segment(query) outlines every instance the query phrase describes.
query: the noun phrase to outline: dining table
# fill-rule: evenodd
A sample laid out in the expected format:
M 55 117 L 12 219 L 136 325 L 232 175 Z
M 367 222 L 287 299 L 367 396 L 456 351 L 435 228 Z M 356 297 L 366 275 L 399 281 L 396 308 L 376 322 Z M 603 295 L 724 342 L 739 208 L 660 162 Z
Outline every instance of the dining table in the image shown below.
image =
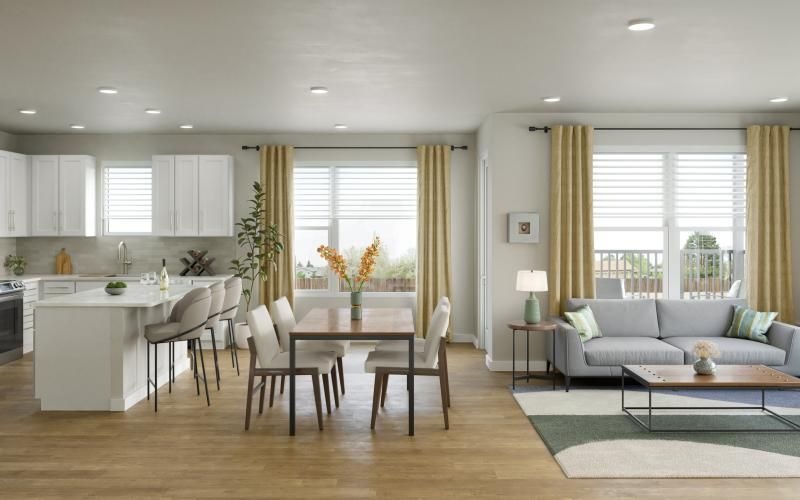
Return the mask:
M 289 424 L 289 432 L 292 437 L 296 434 L 295 417 L 295 398 L 296 340 L 340 340 L 361 341 L 408 340 L 409 370 L 407 377 L 408 397 L 408 436 L 414 436 L 414 379 L 415 327 L 411 308 L 363 308 L 360 320 L 351 319 L 351 308 L 314 308 L 298 322 L 290 334 L 290 356 L 289 395 L 290 401 Z

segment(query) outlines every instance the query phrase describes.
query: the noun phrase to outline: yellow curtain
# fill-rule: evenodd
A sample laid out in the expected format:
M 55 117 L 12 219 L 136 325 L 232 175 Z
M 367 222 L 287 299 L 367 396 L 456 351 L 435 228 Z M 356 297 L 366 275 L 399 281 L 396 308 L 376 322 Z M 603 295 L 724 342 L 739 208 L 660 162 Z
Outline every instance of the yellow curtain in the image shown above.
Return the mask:
M 261 282 L 259 290 L 261 303 L 269 305 L 273 301 L 285 295 L 293 305 L 294 291 L 293 232 L 293 181 L 294 147 L 284 145 L 261 145 L 260 150 L 260 177 L 263 188 L 266 194 L 267 223 L 276 224 L 282 236 L 284 248 L 277 258 L 277 266 L 268 270 L 268 278 L 266 282 Z
M 550 248 L 549 293 L 549 314 L 562 314 L 566 299 L 574 297 L 594 298 L 595 291 L 592 204 L 592 174 L 593 128 L 589 126 L 554 126 L 551 131 Z
M 746 247 L 747 297 L 751 307 L 761 311 L 776 311 L 783 322 L 791 322 L 795 320 L 794 313 L 792 281 L 789 182 L 789 126 L 752 126 L 747 128 Z
M 418 184 L 417 291 L 416 333 L 421 337 L 425 335 L 433 312 L 441 296 L 446 296 L 452 301 L 451 251 L 450 232 L 450 156 L 451 150 L 449 145 L 425 145 L 417 147 Z M 452 320 L 447 335 L 448 341 L 452 334 Z

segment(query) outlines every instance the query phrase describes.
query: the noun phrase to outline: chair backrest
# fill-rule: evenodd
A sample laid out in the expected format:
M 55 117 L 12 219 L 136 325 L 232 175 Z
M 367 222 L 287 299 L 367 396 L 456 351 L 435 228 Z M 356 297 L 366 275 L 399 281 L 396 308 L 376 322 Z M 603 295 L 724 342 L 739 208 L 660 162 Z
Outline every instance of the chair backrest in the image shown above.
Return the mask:
M 211 292 L 207 287 L 194 289 L 189 292 L 175 304 L 171 315 L 175 321 L 180 323 L 179 331 L 183 334 L 176 340 L 186 340 L 199 338 L 204 331 L 211 303 Z
M 224 281 L 225 292 L 225 296 L 220 317 L 220 320 L 235 319 L 240 304 L 242 293 L 242 281 L 240 277 L 233 276 Z
M 620 278 L 596 278 L 596 289 L 595 298 L 600 299 L 624 299 L 624 281 Z
M 255 344 L 257 357 L 261 367 L 267 367 L 274 358 L 281 352 L 270 315 L 265 305 L 262 304 L 247 313 L 247 320 L 251 335 Z
M 724 297 L 728 298 L 739 298 L 741 288 L 742 280 L 735 280 L 732 284 L 729 290 Z
M 445 303 L 440 302 L 432 316 L 425 340 L 424 349 L 424 360 L 425 368 L 433 368 L 435 365 L 440 343 L 446 334 L 449 323 L 450 311 L 449 301 Z
M 289 338 L 290 332 L 296 327 L 296 320 L 291 307 L 286 297 L 281 297 L 270 305 L 270 311 L 273 319 L 277 327 L 281 350 L 285 352 L 289 350 Z
M 211 295 L 211 301 L 206 326 L 208 328 L 212 328 L 219 320 L 219 316 L 222 310 L 226 292 L 224 284 L 222 281 L 216 282 L 209 287 Z

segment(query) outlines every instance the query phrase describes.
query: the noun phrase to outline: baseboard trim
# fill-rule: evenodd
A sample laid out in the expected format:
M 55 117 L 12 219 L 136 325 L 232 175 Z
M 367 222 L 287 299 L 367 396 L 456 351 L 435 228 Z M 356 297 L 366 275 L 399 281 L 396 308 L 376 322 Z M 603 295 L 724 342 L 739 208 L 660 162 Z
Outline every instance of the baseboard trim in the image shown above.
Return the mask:
M 477 342 L 477 339 L 475 335 L 467 333 L 454 333 L 451 339 L 451 343 L 470 343 L 476 346 Z
M 485 358 L 485 364 L 490 371 L 505 372 L 512 372 L 512 360 L 494 360 L 487 354 Z M 531 371 L 545 371 L 546 367 L 546 360 L 538 360 L 530 359 L 530 367 Z M 525 372 L 526 361 L 525 358 L 516 360 L 516 365 L 515 367 L 517 372 Z

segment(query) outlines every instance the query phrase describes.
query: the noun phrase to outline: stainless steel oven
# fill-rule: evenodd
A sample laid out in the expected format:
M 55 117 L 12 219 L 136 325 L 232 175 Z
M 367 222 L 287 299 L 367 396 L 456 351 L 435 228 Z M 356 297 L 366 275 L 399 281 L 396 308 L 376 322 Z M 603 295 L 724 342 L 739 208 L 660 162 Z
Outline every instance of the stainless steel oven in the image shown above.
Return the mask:
M 23 300 L 24 286 L 22 282 L 16 281 L 0 281 L 0 365 L 22 357 L 23 343 Z

